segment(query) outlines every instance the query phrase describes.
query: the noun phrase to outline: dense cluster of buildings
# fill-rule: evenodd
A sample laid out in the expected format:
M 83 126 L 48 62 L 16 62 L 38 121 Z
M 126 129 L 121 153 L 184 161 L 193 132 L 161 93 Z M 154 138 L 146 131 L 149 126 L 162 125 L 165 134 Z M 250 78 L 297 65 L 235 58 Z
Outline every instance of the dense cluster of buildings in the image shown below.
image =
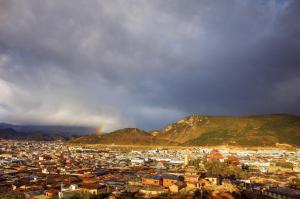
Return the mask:
M 118 198 L 127 196 L 134 197 L 170 197 L 175 196 L 203 198 L 214 195 L 224 196 L 231 193 L 242 198 L 242 194 L 256 194 L 267 197 L 276 198 L 300 198 L 299 182 L 300 172 L 300 150 L 289 151 L 280 149 L 258 150 L 234 149 L 224 149 L 216 150 L 209 148 L 165 149 L 161 148 L 148 150 L 122 150 L 115 147 L 99 147 L 95 148 L 87 147 L 71 146 L 59 141 L 52 142 L 20 141 L 0 140 L 0 193 L 18 192 L 29 198 L 67 198 L 75 194 L 100 195 L 110 198 Z M 244 172 L 249 173 L 249 177 L 227 176 L 219 174 L 212 174 L 205 165 L 206 162 L 221 162 L 239 168 Z M 197 163 L 191 164 L 192 160 Z

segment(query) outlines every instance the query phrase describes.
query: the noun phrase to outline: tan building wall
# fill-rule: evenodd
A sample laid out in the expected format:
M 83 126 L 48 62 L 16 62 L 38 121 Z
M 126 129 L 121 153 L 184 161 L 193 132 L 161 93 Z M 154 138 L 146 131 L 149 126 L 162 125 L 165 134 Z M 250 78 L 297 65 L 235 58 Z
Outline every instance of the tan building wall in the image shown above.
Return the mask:
M 165 187 L 169 187 L 177 182 L 177 180 L 167 179 L 163 179 L 163 186 Z
M 162 181 L 162 180 L 147 178 L 142 178 L 142 183 L 146 185 L 148 185 L 161 186 L 163 184 Z

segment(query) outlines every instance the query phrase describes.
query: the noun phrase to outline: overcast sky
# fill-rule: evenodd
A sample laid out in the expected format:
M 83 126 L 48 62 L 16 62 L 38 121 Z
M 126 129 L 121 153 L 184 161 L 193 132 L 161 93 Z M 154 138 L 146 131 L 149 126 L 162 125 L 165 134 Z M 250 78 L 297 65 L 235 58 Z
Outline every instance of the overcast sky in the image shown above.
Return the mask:
M 138 127 L 146 129 L 160 129 L 168 123 L 190 114 L 229 115 L 242 115 L 272 113 L 281 113 L 300 114 L 300 0 L 278 0 L 274 1 L 252 0 L 207 1 L 193 0 L 102 0 L 0 0 L 0 121 L 25 124 L 53 124 L 101 126 L 107 131 L 125 127 Z

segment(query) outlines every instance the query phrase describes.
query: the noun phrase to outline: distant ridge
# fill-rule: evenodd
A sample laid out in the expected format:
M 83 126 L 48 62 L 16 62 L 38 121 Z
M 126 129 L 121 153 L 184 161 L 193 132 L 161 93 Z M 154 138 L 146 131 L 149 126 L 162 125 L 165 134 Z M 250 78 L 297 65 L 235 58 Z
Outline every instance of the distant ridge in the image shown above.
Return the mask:
M 220 116 L 194 115 L 188 116 L 181 119 L 174 123 L 168 125 L 160 131 L 153 131 L 148 133 L 144 130 L 132 128 L 121 129 L 113 132 L 101 135 L 97 135 L 85 136 L 74 139 L 69 143 L 94 144 L 107 144 L 130 145 L 170 145 L 193 146 L 206 146 L 225 145 L 248 146 L 274 146 L 278 143 L 283 143 L 295 146 L 300 146 L 300 117 L 295 115 L 281 114 L 271 114 L 267 115 L 257 115 L 234 117 L 236 116 Z
M 71 139 L 75 137 L 81 136 L 86 134 L 90 134 L 95 132 L 95 128 L 85 127 L 75 126 L 43 125 L 20 125 L 4 123 L 0 123 L 0 138 L 4 139 L 27 140 L 56 140 L 60 139 L 63 140 L 67 140 Z

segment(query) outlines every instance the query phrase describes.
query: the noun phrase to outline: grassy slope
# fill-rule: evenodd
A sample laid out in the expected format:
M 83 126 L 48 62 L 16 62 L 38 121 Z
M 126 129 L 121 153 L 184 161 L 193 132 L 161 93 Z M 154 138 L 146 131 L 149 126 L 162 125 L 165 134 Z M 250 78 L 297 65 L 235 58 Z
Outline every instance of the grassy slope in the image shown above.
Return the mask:
M 94 135 L 84 136 L 79 138 L 73 139 L 70 143 L 91 144 L 105 144 L 126 145 L 176 145 L 178 144 L 167 140 L 159 139 L 158 139 L 145 131 L 135 128 L 124 128 L 126 129 L 121 129 L 110 133 L 99 135 Z
M 162 133 L 155 133 L 156 137 L 142 130 L 133 128 L 122 129 L 103 135 L 93 135 L 80 137 L 72 140 L 71 143 L 92 144 L 104 144 L 127 145 L 153 145 L 162 146 L 171 145 L 194 146 L 226 145 L 226 144 L 242 146 L 272 146 L 278 143 L 285 143 L 300 147 L 300 116 L 282 115 L 267 115 L 240 117 L 212 116 L 206 116 L 196 115 L 186 117 L 168 126 L 162 130 Z
M 277 143 L 286 143 L 299 146 L 300 142 L 300 116 L 284 115 L 262 115 L 260 116 L 237 117 L 201 116 L 189 116 L 178 122 L 171 125 L 164 129 L 160 137 L 166 139 L 171 139 L 180 143 L 186 146 L 197 145 L 219 145 L 226 144 L 246 146 L 267 146 L 274 145 Z

